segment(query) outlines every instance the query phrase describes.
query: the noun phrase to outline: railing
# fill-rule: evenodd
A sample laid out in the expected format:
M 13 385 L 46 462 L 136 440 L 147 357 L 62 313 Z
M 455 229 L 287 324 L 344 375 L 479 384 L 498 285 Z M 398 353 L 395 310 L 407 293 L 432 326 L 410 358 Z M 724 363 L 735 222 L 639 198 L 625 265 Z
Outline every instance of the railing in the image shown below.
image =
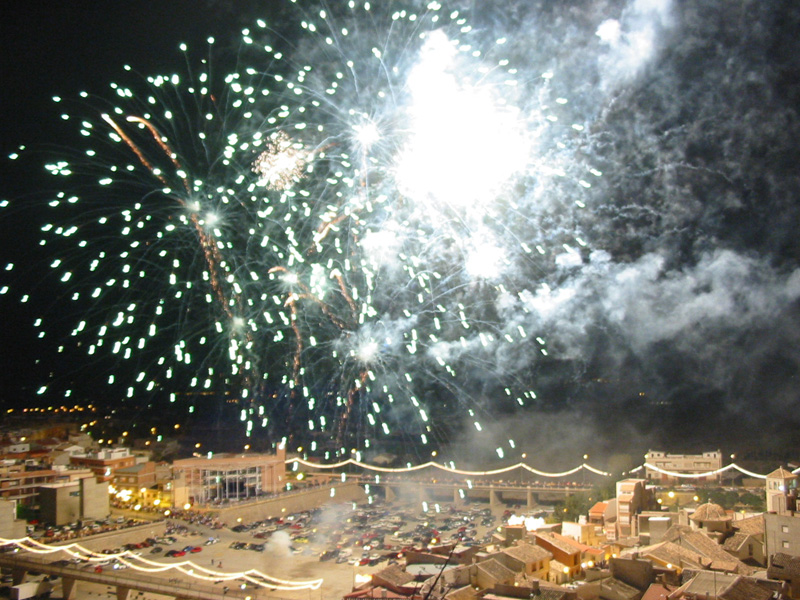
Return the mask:
M 219 589 L 199 587 L 196 582 L 186 582 L 178 578 L 164 579 L 150 575 L 139 575 L 129 571 L 121 572 L 117 571 L 105 572 L 87 571 L 77 566 L 62 566 L 50 564 L 47 561 L 26 555 L 12 554 L 0 554 L 0 566 L 46 574 L 52 576 L 110 586 L 188 599 L 205 600 L 218 600 L 227 598 L 244 599 L 249 596 L 255 600 L 259 591 L 251 588 L 244 590 L 237 588 Z
M 203 584 L 196 581 L 189 581 L 174 577 L 167 578 L 146 574 L 138 574 L 129 570 L 123 571 L 105 570 L 101 572 L 83 570 L 78 566 L 64 566 L 54 565 L 45 560 L 28 555 L 12 554 L 0 554 L 0 566 L 16 570 L 30 571 L 64 579 L 91 583 L 191 600 L 273 600 L 297 600 L 297 597 L 291 598 L 277 595 L 266 584 L 259 589 L 250 584 L 244 589 L 232 581 L 216 584 Z M 73 592 L 73 597 L 83 597 L 78 595 Z

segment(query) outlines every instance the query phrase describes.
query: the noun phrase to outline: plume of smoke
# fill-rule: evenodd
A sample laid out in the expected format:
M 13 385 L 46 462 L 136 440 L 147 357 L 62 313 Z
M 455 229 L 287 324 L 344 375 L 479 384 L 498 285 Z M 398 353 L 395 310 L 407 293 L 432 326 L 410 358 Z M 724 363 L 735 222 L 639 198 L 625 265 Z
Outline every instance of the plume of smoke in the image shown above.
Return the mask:
M 291 556 L 291 539 L 289 535 L 286 531 L 279 530 L 273 533 L 270 537 L 266 545 L 266 550 L 273 555 L 277 557 L 286 557 Z
M 598 64 L 603 88 L 612 90 L 630 81 L 638 75 L 641 70 L 656 54 L 659 45 L 658 36 L 671 25 L 671 0 L 634 0 L 625 6 L 619 19 L 606 19 L 598 27 L 596 33 L 602 44 L 606 47 L 606 51 L 598 56 Z

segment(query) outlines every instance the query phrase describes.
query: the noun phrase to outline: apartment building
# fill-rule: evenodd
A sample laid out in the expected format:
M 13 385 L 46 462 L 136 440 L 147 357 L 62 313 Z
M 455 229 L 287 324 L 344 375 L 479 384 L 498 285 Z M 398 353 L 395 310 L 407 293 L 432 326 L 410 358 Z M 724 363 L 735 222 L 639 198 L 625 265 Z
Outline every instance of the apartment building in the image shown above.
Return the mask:
M 649 450 L 645 457 L 645 476 L 649 481 L 667 484 L 679 482 L 681 478 L 662 472 L 663 471 L 696 475 L 716 471 L 722 467 L 722 452 L 718 450 L 705 452 L 701 454 L 672 454 L 661 451 Z M 721 474 L 692 479 L 695 481 L 703 481 L 720 480 Z

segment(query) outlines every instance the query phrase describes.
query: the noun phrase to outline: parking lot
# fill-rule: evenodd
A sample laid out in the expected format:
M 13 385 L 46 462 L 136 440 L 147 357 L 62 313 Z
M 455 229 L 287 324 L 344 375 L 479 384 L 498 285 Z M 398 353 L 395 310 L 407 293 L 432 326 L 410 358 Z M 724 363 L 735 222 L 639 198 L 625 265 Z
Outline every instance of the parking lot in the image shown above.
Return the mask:
M 112 537 L 108 538 L 109 547 L 96 552 L 109 557 L 82 561 L 67 555 L 54 555 L 54 560 L 77 562 L 76 568 L 121 570 L 138 566 L 181 565 L 211 579 L 201 583 L 221 590 L 245 583 L 214 578 L 254 569 L 288 581 L 324 579 L 321 590 L 296 592 L 273 590 L 266 584 L 257 587 L 245 582 L 246 589 L 255 598 L 321 598 L 339 599 L 370 574 L 394 562 L 402 562 L 404 552 L 411 548 L 424 548 L 430 545 L 457 543 L 470 545 L 486 543 L 503 515 L 504 507 L 496 507 L 494 512 L 485 504 L 472 504 L 456 507 L 450 504 L 403 504 L 355 506 L 349 503 L 327 505 L 315 510 L 218 529 L 207 524 L 169 521 L 164 535 L 148 537 L 115 546 Z M 169 580 L 191 580 L 192 576 L 173 569 L 151 575 Z M 125 552 L 119 560 L 113 556 Z

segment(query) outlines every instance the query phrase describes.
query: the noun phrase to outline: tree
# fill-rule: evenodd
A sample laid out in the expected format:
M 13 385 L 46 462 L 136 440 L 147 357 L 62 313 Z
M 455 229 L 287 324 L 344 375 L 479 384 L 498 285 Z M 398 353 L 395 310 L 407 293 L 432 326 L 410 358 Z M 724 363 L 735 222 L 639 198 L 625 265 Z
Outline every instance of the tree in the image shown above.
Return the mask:
M 577 521 L 581 515 L 587 515 L 590 507 L 593 503 L 592 498 L 597 497 L 583 492 L 567 495 L 565 500 L 556 504 L 553 516 L 556 522 L 565 521 Z

